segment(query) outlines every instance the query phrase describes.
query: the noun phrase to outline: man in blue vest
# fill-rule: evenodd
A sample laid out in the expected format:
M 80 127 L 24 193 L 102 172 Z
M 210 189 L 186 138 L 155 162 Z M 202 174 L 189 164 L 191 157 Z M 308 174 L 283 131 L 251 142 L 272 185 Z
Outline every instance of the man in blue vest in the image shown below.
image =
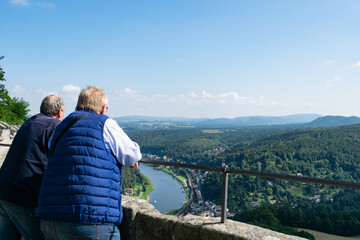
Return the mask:
M 119 126 L 115 120 L 109 118 L 106 114 L 108 103 L 108 96 L 99 87 L 87 87 L 79 95 L 76 111 L 70 114 L 58 127 L 54 133 L 50 142 L 51 148 L 49 163 L 43 179 L 36 213 L 41 219 L 41 225 L 44 235 L 49 239 L 67 239 L 71 238 L 82 239 L 120 239 L 120 232 L 116 226 L 120 224 L 122 219 L 121 192 L 122 175 L 121 170 L 122 166 L 137 167 L 138 161 L 142 158 L 138 144 L 132 141 Z
M 37 205 L 41 182 L 43 174 L 47 165 L 48 144 L 50 137 L 62 119 L 64 114 L 64 105 L 63 101 L 59 96 L 51 95 L 44 98 L 40 107 L 40 113 L 33 116 L 23 123 L 16 135 L 13 141 L 2 166 L 0 170 L 0 238 L 6 240 L 18 240 L 22 236 L 26 239 L 45 239 L 40 229 L 40 221 L 35 215 L 35 209 Z

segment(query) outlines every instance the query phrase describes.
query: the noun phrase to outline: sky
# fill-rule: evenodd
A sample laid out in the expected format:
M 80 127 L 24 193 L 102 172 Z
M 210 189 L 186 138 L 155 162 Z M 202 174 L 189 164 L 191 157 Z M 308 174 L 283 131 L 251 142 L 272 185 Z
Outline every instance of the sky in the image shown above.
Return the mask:
M 30 115 L 38 113 L 41 101 L 46 95 L 57 94 L 65 100 L 65 116 L 74 110 L 79 92 L 87 86 L 99 86 L 106 92 L 110 100 L 108 112 L 109 117 L 116 117 L 137 115 L 166 117 L 215 118 L 232 118 L 244 116 L 282 116 L 294 114 L 308 114 L 360 116 L 360 1 L 356 0 L 189 0 L 106 0 L 0 0 L 0 55 L 5 57 L 0 63 L 5 73 L 5 86 L 12 97 L 19 97 L 30 103 Z

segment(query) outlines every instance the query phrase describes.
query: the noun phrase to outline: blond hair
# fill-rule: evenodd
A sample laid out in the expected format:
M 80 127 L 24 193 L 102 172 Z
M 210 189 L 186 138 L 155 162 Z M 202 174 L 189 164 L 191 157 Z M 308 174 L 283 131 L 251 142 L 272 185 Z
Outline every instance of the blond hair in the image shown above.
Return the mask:
M 76 110 L 90 110 L 96 112 L 101 112 L 102 108 L 106 105 L 108 104 L 108 98 L 104 91 L 101 88 L 93 86 L 89 86 L 81 91 L 79 95 Z

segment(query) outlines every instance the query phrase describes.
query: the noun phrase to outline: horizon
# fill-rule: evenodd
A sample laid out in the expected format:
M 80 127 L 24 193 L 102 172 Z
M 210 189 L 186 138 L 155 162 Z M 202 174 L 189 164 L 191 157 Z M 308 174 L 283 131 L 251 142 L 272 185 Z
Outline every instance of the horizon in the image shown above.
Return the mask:
M 138 117 L 155 118 L 178 118 L 197 119 L 218 119 L 222 118 L 229 119 L 241 118 L 254 117 L 287 117 L 300 115 L 302 116 L 309 115 L 307 116 L 314 115 L 312 116 L 318 115 L 318 117 L 333 116 L 345 117 L 346 116 L 336 115 L 327 115 L 313 114 L 311 113 L 307 114 L 303 114 L 299 113 L 301 114 L 280 115 L 279 116 L 261 115 L 256 115 L 240 116 L 231 118 L 221 117 L 212 118 L 202 117 L 197 118 L 195 117 L 190 117 L 172 116 L 157 116 L 139 115 L 129 115 L 117 117 L 112 117 L 115 118 L 127 118 L 125 117 L 134 118 Z M 348 116 L 351 117 L 358 117 L 356 116 Z
M 268 0 L 242 1 L 230 0 L 225 2 L 220 0 L 178 1 L 109 1 L 104 3 L 92 0 L 84 2 L 45 0 L 6 0 L 0 2 L 1 13 L 0 19 L 0 55 L 5 57 L 0 63 L 5 73 L 5 86 L 11 97 L 20 97 L 30 103 L 30 115 L 38 113 L 41 101 L 47 94 L 57 94 L 65 100 L 65 117 L 74 110 L 79 92 L 87 86 L 100 86 L 109 96 L 109 117 L 120 117 L 136 115 L 161 117 L 176 116 L 191 118 L 232 118 L 250 116 L 284 116 L 296 114 L 313 114 L 337 116 L 360 116 L 360 96 L 357 91 L 360 87 L 360 31 L 356 31 L 360 25 L 358 14 L 360 2 L 355 0 L 341 1 L 334 0 L 302 1 Z

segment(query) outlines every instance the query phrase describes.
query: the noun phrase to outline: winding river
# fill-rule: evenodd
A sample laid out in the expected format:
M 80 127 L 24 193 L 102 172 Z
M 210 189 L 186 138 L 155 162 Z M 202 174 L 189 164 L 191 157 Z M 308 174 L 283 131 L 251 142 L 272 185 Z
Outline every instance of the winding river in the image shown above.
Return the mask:
M 186 201 L 186 194 L 182 186 L 178 181 L 168 174 L 160 170 L 157 170 L 151 167 L 144 164 L 139 165 L 140 172 L 150 178 L 153 186 L 155 190 L 149 194 L 150 199 L 149 201 L 157 210 L 163 214 L 171 210 L 178 209 L 182 206 L 184 201 Z

